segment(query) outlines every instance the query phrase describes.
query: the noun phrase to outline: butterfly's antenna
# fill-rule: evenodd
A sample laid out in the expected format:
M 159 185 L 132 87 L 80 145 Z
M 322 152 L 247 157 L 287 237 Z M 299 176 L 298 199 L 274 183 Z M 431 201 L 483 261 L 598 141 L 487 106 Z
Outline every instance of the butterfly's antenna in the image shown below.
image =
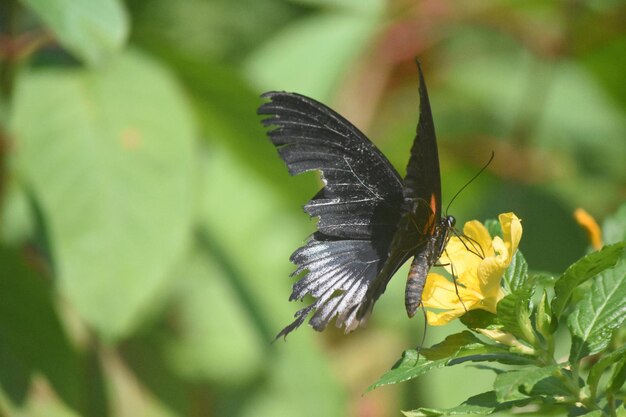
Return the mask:
M 447 206 L 445 211 L 446 215 L 447 215 L 449 207 L 450 207 L 452 203 L 462 191 L 478 177 L 490 164 L 494 158 L 495 154 L 495 153 L 493 150 L 489 159 L 485 165 L 462 187 L 457 192 L 450 201 Z

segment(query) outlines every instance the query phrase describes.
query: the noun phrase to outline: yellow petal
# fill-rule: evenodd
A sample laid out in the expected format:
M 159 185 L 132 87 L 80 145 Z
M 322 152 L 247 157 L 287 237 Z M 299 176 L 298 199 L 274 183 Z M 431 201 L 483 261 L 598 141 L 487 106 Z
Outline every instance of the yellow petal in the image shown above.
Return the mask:
M 509 246 L 497 235 L 493 240 L 492 244 L 494 251 L 497 254 L 491 258 L 498 260 L 496 261 L 506 267 L 510 262 L 512 255 L 509 250 Z
M 440 313 L 436 313 L 431 311 L 427 311 L 427 320 L 428 324 L 435 326 L 439 326 L 444 325 L 457 318 L 461 316 L 465 313 L 465 309 L 457 309 Z
M 601 230 L 598 224 L 592 216 L 582 208 L 577 208 L 574 213 L 574 217 L 578 224 L 587 232 L 589 240 L 593 248 L 597 250 L 601 249 L 603 245 L 602 241 L 602 237 Z
M 455 287 L 453 283 L 441 275 L 436 273 L 430 273 L 427 277 L 422 299 L 424 307 L 429 307 L 443 309 L 457 309 L 460 304 L 459 298 L 456 293 Z
M 448 273 L 458 276 L 463 274 L 469 270 L 475 270 L 480 261 L 480 257 L 473 253 L 467 250 L 465 243 L 456 237 L 452 237 L 449 242 L 444 253 L 439 262 L 444 265 Z
M 499 288 L 489 294 L 485 294 L 485 298 L 481 300 L 481 302 L 476 305 L 475 308 L 479 308 L 490 312 L 495 314 L 497 311 L 497 305 L 500 299 L 504 297 L 504 292 Z
M 425 287 L 423 293 L 423 303 L 425 307 L 441 309 L 447 310 L 458 309 L 465 311 L 466 307 L 469 310 L 472 306 L 480 303 L 484 298 L 480 292 L 475 288 L 466 288 L 455 284 L 446 278 L 436 273 L 430 273 L 427 278 Z
M 483 260 L 480 265 L 477 271 L 478 280 L 481 293 L 484 293 L 485 298 L 492 297 L 497 297 L 500 287 L 501 278 L 508 265 L 501 262 L 501 260 L 496 257 L 491 257 Z
M 475 270 L 478 266 L 482 256 L 489 256 L 494 253 L 491 249 L 491 238 L 486 228 L 479 222 L 475 220 L 467 222 L 464 226 L 463 231 L 464 236 L 461 238 L 453 236 L 447 245 L 443 255 L 440 259 L 440 263 L 445 264 L 449 264 L 445 267 L 448 272 L 457 276 L 461 276 L 468 270 Z
M 517 251 L 522 235 L 522 230 L 521 221 L 514 213 L 511 212 L 507 213 L 499 214 L 499 220 L 503 233 L 504 241 L 508 248 L 510 258 Z
M 479 245 L 484 253 L 480 253 L 485 257 L 492 256 L 493 252 L 491 248 L 491 243 L 492 239 L 488 231 L 483 224 L 475 220 L 468 222 L 464 225 L 463 231 L 464 235 L 471 239 L 474 244 Z

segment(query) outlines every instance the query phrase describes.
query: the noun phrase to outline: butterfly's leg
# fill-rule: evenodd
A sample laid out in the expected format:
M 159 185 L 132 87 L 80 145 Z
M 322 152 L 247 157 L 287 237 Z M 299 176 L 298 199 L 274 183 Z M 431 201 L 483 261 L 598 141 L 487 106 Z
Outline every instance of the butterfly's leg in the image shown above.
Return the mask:
M 454 267 L 452 263 L 450 263 L 451 271 L 451 275 L 454 283 L 455 289 L 456 294 L 464 309 L 467 314 L 468 311 L 459 293 L 458 288 L 456 277 L 456 275 L 454 271 Z M 449 257 L 447 253 L 447 251 L 445 251 L 447 257 L 448 256 Z
M 482 259 L 484 259 L 484 251 L 479 243 L 474 239 L 466 235 L 460 233 L 455 229 L 451 229 L 454 234 L 461 242 L 465 248 L 468 252 L 472 253 Z M 471 243 L 469 247 L 465 241 L 466 240 Z

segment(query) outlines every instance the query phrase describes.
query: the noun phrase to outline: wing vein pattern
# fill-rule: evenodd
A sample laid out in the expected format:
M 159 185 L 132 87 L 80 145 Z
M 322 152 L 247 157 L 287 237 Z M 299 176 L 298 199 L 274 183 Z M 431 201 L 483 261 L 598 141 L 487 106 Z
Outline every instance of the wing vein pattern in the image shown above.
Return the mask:
M 258 113 L 268 117 L 263 120 L 264 125 L 273 127 L 268 134 L 292 176 L 315 169 L 320 171 L 324 186 L 303 208 L 311 217 L 318 217 L 317 231 L 289 258 L 297 267 L 292 276 L 306 272 L 294 285 L 290 300 L 300 300 L 309 295 L 315 298 L 313 302 L 296 313 L 294 321 L 276 336 L 284 336 L 301 325 L 312 312 L 309 324 L 318 331 L 323 330 L 334 317 L 336 325 L 350 331 L 365 323 L 375 301 L 384 290 L 391 274 L 380 274 L 388 258 L 390 246 L 400 217 L 403 198 L 403 182 L 396 170 L 368 138 L 349 122 L 329 108 L 314 100 L 294 93 L 272 92 L 263 95 L 268 101 L 260 106 Z

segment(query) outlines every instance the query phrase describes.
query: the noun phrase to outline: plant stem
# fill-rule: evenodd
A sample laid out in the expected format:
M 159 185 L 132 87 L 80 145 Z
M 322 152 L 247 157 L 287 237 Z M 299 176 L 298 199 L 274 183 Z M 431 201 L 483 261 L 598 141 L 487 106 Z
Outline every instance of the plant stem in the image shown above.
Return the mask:
M 617 417 L 616 409 L 615 404 L 615 397 L 613 393 L 609 392 L 608 394 L 607 392 L 607 397 L 608 407 L 610 411 L 610 416 L 613 417 Z

